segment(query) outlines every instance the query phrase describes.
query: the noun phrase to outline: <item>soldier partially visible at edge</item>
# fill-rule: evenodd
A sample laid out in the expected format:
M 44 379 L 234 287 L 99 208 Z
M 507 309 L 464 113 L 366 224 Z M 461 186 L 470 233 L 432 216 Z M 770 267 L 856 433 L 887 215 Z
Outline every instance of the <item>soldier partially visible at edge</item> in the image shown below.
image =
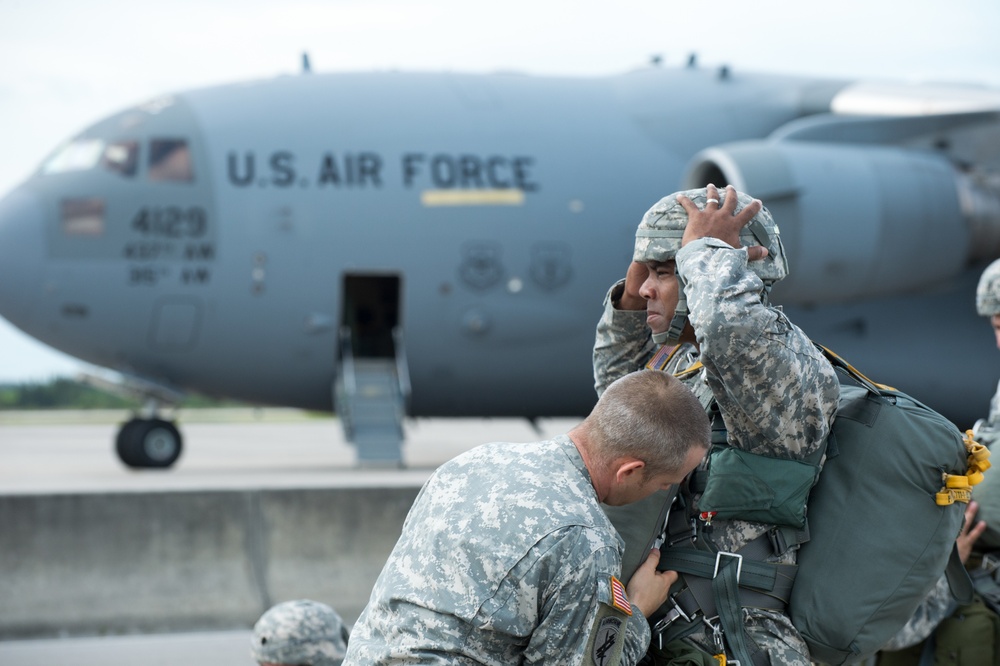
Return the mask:
M 977 285 L 976 300 L 977 311 L 980 316 L 988 317 L 995 336 L 998 349 L 1000 349 L 1000 260 L 996 260 L 985 269 Z M 993 445 L 1000 437 L 1000 381 L 990 402 L 988 416 L 984 419 L 978 420 L 975 424 L 973 430 L 975 440 L 993 450 Z
M 610 288 L 597 330 L 593 361 L 597 394 L 622 375 L 644 367 L 675 373 L 697 394 L 706 408 L 717 402 L 732 447 L 769 458 L 801 461 L 819 456 L 838 405 L 839 383 L 832 366 L 780 309 L 767 304 L 771 285 L 786 276 L 787 266 L 778 231 L 768 210 L 758 201 L 729 187 L 720 193 L 712 184 L 704 189 L 675 193 L 659 201 L 645 214 L 637 230 L 633 260 L 624 279 Z M 665 663 L 679 649 L 689 652 L 695 647 L 703 658 L 724 652 L 732 659 L 732 644 L 743 640 L 754 664 L 810 664 L 808 648 L 788 617 L 787 608 L 780 604 L 776 608 L 744 607 L 744 636 L 722 636 L 718 621 L 706 628 L 712 614 L 677 620 L 693 632 L 652 655 L 655 663 Z M 774 524 L 734 518 L 725 521 L 698 511 L 700 489 L 681 486 L 687 515 L 698 527 L 698 538 L 715 550 L 738 554 L 746 545 L 764 543 L 768 562 L 794 565 L 798 544 L 779 538 Z M 668 612 L 658 629 L 671 618 L 684 618 L 669 603 L 659 613 Z M 640 545 L 626 545 L 626 556 Z M 638 505 L 635 510 L 650 511 L 656 508 Z
M 307 599 L 300 599 L 276 604 L 266 611 L 255 624 L 251 638 L 251 656 L 261 666 L 340 666 L 346 653 L 349 634 L 347 627 L 337 612 L 327 604 Z
M 375 584 L 369 601 L 354 627 L 345 664 L 435 663 L 595 665 L 636 664 L 645 652 L 651 638 L 646 616 L 662 604 L 677 574 L 657 571 L 658 551 L 652 550 L 627 587 L 619 581 L 623 544 L 599 503 L 618 505 L 633 502 L 680 481 L 702 460 L 708 448 L 709 423 L 698 401 L 689 390 L 666 372 L 628 374 L 608 387 L 588 417 L 568 433 L 547 441 L 523 444 L 499 443 L 484 444 L 442 465 L 425 484 L 405 520 L 401 536 Z
M 1000 651 L 1000 635 L 983 635 L 982 625 L 997 624 L 993 608 L 983 608 L 981 598 L 975 600 L 972 607 L 959 607 L 950 594 L 946 579 L 942 578 L 907 623 L 880 652 L 876 663 L 882 666 L 900 666 L 947 663 L 959 666 L 965 664 L 992 663 L 993 656 Z M 977 546 L 977 541 L 990 527 L 991 533 L 984 538 L 984 550 L 993 551 L 1000 545 L 999 516 L 979 514 L 987 520 L 976 520 L 979 504 L 973 500 L 965 511 L 965 521 L 957 542 L 962 563 L 975 562 L 974 568 L 982 567 L 982 554 Z M 984 270 L 978 283 L 975 297 L 977 313 L 989 320 L 1000 350 L 1000 260 L 995 260 Z M 973 438 L 995 452 L 994 444 L 1000 437 L 1000 383 L 990 402 L 988 416 L 977 421 L 973 428 Z M 942 660 L 937 658 L 948 639 L 937 631 L 943 626 L 945 631 L 960 635 L 972 631 L 980 634 L 967 645 L 974 645 L 978 652 L 973 653 L 967 648 L 960 654 L 947 654 Z M 973 491 L 973 496 L 987 495 L 987 500 L 996 495 L 996 477 L 987 476 L 987 481 Z M 981 626 L 974 628 L 971 623 L 980 620 Z M 991 500 L 988 506 L 996 507 Z M 975 582 L 983 582 L 974 577 Z

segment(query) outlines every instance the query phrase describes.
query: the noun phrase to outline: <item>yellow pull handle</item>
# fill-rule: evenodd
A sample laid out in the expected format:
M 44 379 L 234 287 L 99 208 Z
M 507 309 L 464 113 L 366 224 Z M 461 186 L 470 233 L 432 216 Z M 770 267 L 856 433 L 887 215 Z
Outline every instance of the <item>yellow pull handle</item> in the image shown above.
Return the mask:
M 972 487 L 982 482 L 984 478 L 984 472 L 992 466 L 989 460 L 990 451 L 983 445 L 974 441 L 972 430 L 966 430 L 964 438 L 964 442 L 967 452 L 967 461 L 968 467 L 965 475 L 945 475 L 943 488 L 935 496 L 936 505 L 946 506 L 958 502 L 968 503 L 972 498 Z

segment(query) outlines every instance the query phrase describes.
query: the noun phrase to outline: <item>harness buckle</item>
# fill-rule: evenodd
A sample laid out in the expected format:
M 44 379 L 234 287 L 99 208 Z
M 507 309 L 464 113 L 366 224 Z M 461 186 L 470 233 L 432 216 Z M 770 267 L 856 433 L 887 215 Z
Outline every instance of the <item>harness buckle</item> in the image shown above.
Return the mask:
M 665 615 L 652 626 L 652 635 L 658 637 L 660 649 L 663 645 L 663 634 L 669 626 L 680 619 L 690 623 L 692 619 L 683 609 L 674 596 L 672 596 L 667 599 L 672 605 Z
M 723 632 L 719 615 L 712 618 L 704 617 L 701 618 L 702 622 L 706 628 L 706 638 L 712 641 L 712 645 L 718 654 L 725 655 L 725 647 L 723 641 Z
M 692 543 L 697 541 L 698 537 L 697 522 L 696 518 L 693 517 L 688 521 L 687 530 L 674 534 L 667 532 L 665 542 L 669 548 L 688 541 Z
M 678 603 L 675 598 L 671 597 L 669 599 L 673 607 L 667 611 L 666 615 L 654 624 L 652 630 L 653 634 L 660 634 L 668 628 L 672 624 L 680 618 L 689 623 L 692 618 L 688 616 Z
M 720 566 L 720 563 L 722 556 L 737 558 L 737 570 L 736 575 L 737 583 L 739 583 L 741 574 L 742 566 L 743 556 L 735 553 L 720 551 L 717 554 L 712 579 L 716 578 L 718 574 Z

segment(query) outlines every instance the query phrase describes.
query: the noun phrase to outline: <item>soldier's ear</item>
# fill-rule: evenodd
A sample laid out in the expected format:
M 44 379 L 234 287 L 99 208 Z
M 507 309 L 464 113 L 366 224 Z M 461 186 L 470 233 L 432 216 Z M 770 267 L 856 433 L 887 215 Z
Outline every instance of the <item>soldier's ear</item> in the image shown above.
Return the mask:
M 615 478 L 618 483 L 622 483 L 626 482 L 634 475 L 641 472 L 645 466 L 645 462 L 634 458 L 624 458 L 616 462 Z

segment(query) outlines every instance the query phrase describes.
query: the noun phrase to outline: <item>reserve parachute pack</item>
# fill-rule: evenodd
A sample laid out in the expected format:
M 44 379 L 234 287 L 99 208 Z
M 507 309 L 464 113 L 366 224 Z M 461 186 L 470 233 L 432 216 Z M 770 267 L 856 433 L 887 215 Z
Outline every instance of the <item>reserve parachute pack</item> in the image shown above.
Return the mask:
M 735 658 L 753 665 L 768 663 L 765 655 L 752 647 L 742 626 L 740 607 L 769 608 L 786 612 L 808 645 L 814 661 L 832 665 L 860 661 L 874 654 L 903 627 L 945 572 L 955 597 L 965 604 L 972 598 L 972 586 L 954 547 L 972 491 L 990 465 L 988 451 L 938 413 L 904 393 L 872 382 L 835 354 L 817 344 L 842 378 L 839 406 L 826 447 L 826 460 L 808 496 L 807 511 L 790 512 L 787 471 L 777 459 L 741 454 L 740 461 L 758 458 L 745 466 L 757 497 L 773 496 L 776 512 L 765 518 L 766 506 L 757 505 L 747 516 L 730 510 L 725 517 L 758 521 L 777 526 L 768 536 L 752 541 L 738 553 L 714 553 L 700 538 L 681 546 L 671 526 L 684 499 L 678 495 L 662 537 L 663 516 L 648 510 L 643 517 L 623 513 L 609 514 L 629 548 L 645 553 L 658 537 L 671 546 L 662 548 L 659 568 L 679 571 L 685 583 L 650 620 L 654 630 L 653 663 L 657 646 L 681 639 L 715 617 Z M 722 418 L 715 418 L 707 481 L 688 478 L 694 492 L 702 492 L 711 485 L 716 461 L 731 466 L 732 448 L 727 446 Z M 770 555 L 788 548 L 798 543 L 797 567 L 763 562 Z M 733 489 L 734 497 L 746 497 L 745 490 Z
M 810 538 L 798 551 L 798 570 L 789 605 L 790 618 L 809 645 L 814 660 L 833 665 L 860 660 L 872 655 L 901 629 L 943 574 L 947 573 L 954 597 L 964 603 L 971 601 L 973 587 L 954 547 L 973 488 L 990 466 L 989 451 L 941 415 L 904 393 L 870 381 L 835 354 L 819 347 L 842 376 L 840 401 L 827 449 L 827 460 L 807 503 Z

